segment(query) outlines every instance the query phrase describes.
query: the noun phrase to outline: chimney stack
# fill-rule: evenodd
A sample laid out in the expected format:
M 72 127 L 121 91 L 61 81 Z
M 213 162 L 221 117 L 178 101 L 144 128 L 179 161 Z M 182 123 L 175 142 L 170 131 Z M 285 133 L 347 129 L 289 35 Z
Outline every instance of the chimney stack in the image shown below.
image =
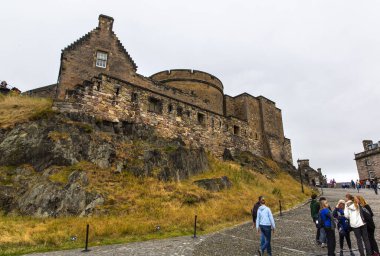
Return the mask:
M 112 17 L 101 14 L 98 19 L 99 21 L 98 27 L 102 30 L 105 30 L 112 31 L 113 23 L 114 19 Z

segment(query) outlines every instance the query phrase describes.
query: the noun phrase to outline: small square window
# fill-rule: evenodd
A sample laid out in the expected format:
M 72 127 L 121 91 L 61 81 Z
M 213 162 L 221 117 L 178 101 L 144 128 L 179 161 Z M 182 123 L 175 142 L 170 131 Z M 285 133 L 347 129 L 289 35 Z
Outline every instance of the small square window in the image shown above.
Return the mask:
M 160 114 L 162 114 L 162 101 L 158 99 L 151 97 L 149 98 L 148 111 Z
M 107 59 L 108 55 L 107 53 L 99 51 L 97 51 L 96 61 L 96 65 L 97 67 L 106 68 L 107 63 Z
M 179 106 L 177 108 L 177 116 L 182 117 L 183 113 L 183 108 Z

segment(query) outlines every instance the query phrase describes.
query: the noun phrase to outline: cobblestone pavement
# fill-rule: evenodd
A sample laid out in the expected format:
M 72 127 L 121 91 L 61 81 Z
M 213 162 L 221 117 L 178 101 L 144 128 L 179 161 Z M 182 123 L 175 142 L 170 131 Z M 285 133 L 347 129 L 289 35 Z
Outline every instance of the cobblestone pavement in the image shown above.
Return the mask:
M 85 255 L 92 256 L 109 255 L 113 256 L 130 255 L 139 256 L 168 255 L 189 256 L 193 255 L 200 256 L 209 256 L 213 255 L 217 256 L 236 256 L 255 255 L 259 247 L 259 236 L 252 229 L 252 223 L 247 223 L 230 228 L 221 231 L 194 239 L 190 237 L 181 237 L 171 239 L 132 243 L 129 244 L 93 247 L 89 253 L 83 253 L 79 250 L 62 251 L 56 252 L 37 254 L 31 254 L 34 256 L 60 256 Z M 327 255 L 327 249 L 321 248 L 315 244 L 315 236 L 316 230 L 310 216 L 309 203 L 285 213 L 282 216 L 275 216 L 277 228 L 272 237 L 272 247 L 273 255 Z M 380 208 L 379 199 L 380 195 L 376 196 L 372 190 L 361 190 L 360 194 L 364 196 L 373 209 L 375 216 L 375 222 L 379 228 L 379 222 Z M 346 193 L 358 194 L 355 190 L 332 189 L 324 189 L 324 193 L 333 208 L 339 199 L 343 199 Z M 352 232 L 351 235 L 353 247 L 356 248 L 356 241 Z M 338 235 L 336 235 L 337 243 L 337 253 L 339 249 Z M 380 237 L 379 232 L 376 232 L 376 237 L 379 242 Z M 359 255 L 357 251 L 354 254 Z

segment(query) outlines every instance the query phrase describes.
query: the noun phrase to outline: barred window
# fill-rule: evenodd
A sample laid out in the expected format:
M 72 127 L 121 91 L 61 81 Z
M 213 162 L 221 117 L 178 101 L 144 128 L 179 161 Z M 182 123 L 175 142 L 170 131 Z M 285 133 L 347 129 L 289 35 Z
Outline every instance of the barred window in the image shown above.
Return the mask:
M 99 51 L 97 51 L 96 61 L 96 65 L 97 67 L 106 68 L 107 63 L 107 59 L 108 55 L 107 53 Z

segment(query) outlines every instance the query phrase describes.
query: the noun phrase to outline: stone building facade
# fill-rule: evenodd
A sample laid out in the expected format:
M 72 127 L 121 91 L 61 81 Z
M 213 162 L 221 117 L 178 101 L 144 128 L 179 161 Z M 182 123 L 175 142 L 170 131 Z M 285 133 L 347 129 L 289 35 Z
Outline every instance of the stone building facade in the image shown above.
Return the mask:
M 303 178 L 304 177 L 307 184 L 311 186 L 324 186 L 328 183 L 325 176 L 323 176 L 321 168 L 319 168 L 316 170 L 311 167 L 310 168 L 309 159 L 299 159 L 297 160 L 298 168 Z
M 284 135 L 281 111 L 274 102 L 262 96 L 255 97 L 246 92 L 234 97 L 223 94 L 223 83 L 215 76 L 202 71 L 187 69 L 177 69 L 162 71 L 147 77 L 137 74 L 137 66 L 113 31 L 113 18 L 100 14 L 97 27 L 67 47 L 62 50 L 60 70 L 57 84 L 29 91 L 30 95 L 55 97 L 54 107 L 58 110 L 64 112 L 82 112 L 113 123 L 130 122 L 152 125 L 160 136 L 171 138 L 179 138 L 189 146 L 202 146 L 218 156 L 222 156 L 225 148 L 233 152 L 237 149 L 250 151 L 256 155 L 269 157 L 276 161 L 284 163 L 292 163 L 291 143 Z
M 380 141 L 374 144 L 372 140 L 364 140 L 363 145 L 364 151 L 360 153 L 355 154 L 355 159 L 360 180 L 371 180 L 380 178 Z

